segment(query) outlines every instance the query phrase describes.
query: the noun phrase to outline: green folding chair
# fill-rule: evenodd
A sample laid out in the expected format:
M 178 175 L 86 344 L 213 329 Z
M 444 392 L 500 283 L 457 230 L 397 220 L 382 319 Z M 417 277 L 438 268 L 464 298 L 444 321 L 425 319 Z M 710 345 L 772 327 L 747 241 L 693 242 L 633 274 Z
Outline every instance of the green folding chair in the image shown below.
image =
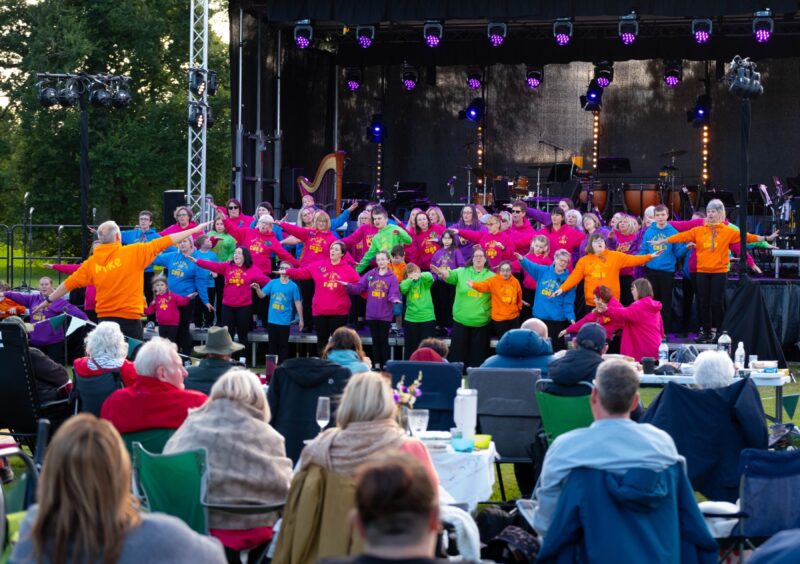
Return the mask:
M 536 382 L 536 397 L 539 408 L 545 438 L 548 446 L 560 435 L 572 430 L 590 426 L 594 420 L 591 410 L 589 395 L 571 397 L 554 395 L 544 391 L 553 380 L 547 379 L 541 379 Z M 591 393 L 592 385 L 581 381 L 579 385 L 587 386 L 587 392 Z
M 141 431 L 125 433 L 121 435 L 124 443 L 131 457 L 133 456 L 133 443 L 138 442 L 142 445 L 144 449 L 150 453 L 157 454 L 161 454 L 166 444 L 176 430 L 160 428 L 158 429 L 152 429 Z

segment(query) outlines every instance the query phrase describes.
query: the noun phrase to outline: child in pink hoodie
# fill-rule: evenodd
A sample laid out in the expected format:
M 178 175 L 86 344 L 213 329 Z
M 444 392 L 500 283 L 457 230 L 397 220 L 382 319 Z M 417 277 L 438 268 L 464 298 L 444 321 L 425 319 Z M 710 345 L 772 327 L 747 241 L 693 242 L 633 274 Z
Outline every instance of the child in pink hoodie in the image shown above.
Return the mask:
M 155 314 L 160 337 L 168 339 L 173 342 L 177 343 L 178 328 L 180 319 L 180 313 L 177 307 L 188 305 L 192 297 L 197 294 L 196 292 L 186 297 L 184 297 L 169 291 L 166 278 L 162 276 L 156 276 L 152 282 L 154 294 L 153 300 L 145 310 L 145 315 L 151 315 Z
M 605 306 L 597 307 L 598 311 L 612 320 L 623 324 L 623 329 L 620 350 L 621 354 L 631 356 L 637 361 L 641 361 L 642 357 L 649 357 L 658 358 L 658 349 L 664 335 L 663 321 L 660 314 L 662 307 L 661 303 L 653 299 L 653 291 L 650 282 L 644 278 L 637 278 L 632 285 L 632 293 L 634 301 L 629 307 L 615 306 Z

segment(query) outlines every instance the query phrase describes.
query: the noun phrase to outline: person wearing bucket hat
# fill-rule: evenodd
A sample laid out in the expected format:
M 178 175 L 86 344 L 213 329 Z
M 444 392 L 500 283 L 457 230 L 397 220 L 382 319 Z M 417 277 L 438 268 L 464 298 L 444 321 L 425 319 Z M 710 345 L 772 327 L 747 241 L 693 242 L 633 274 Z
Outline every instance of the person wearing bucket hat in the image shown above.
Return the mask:
M 206 345 L 194 346 L 194 352 L 204 356 L 200 363 L 187 369 L 188 375 L 184 383 L 187 389 L 196 390 L 208 394 L 214 383 L 226 372 L 233 367 L 242 365 L 231 358 L 233 354 L 244 349 L 244 345 L 233 342 L 226 327 L 213 326 L 208 330 Z

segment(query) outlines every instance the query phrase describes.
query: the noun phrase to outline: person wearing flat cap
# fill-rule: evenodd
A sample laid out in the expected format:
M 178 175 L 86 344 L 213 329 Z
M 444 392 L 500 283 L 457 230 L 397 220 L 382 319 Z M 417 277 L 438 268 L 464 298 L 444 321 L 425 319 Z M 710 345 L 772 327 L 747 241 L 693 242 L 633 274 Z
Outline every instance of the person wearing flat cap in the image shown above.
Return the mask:
M 233 354 L 244 349 L 244 344 L 234 343 L 226 327 L 213 326 L 208 330 L 206 345 L 193 347 L 195 352 L 204 356 L 200 363 L 187 369 L 188 375 L 185 381 L 185 388 L 200 391 L 208 395 L 213 384 L 226 372 L 233 367 L 242 365 L 231 358 Z
M 565 353 L 562 357 L 552 361 L 548 368 L 548 376 L 552 379 L 553 383 L 549 385 L 546 391 L 555 395 L 568 396 L 588 395 L 589 389 L 579 384 L 579 382 L 586 382 L 590 383 L 594 380 L 597 368 L 603 360 L 602 356 L 608 349 L 605 330 L 602 326 L 591 321 L 582 326 L 573 341 L 575 347 Z

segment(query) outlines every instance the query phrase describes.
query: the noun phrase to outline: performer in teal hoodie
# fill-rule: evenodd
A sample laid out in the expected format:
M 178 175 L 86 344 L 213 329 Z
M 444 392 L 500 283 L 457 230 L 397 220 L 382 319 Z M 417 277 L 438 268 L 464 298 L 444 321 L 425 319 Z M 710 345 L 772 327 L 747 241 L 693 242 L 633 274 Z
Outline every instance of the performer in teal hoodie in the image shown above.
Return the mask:
M 529 274 L 536 282 L 536 292 L 533 307 L 534 317 L 543 321 L 548 327 L 548 333 L 552 339 L 554 352 L 566 348 L 561 339 L 557 338 L 558 334 L 575 321 L 574 303 L 575 299 L 575 288 L 555 297 L 551 295 L 562 285 L 569 275 L 568 267 L 571 259 L 570 253 L 563 248 L 555 252 L 553 264 L 549 265 L 540 265 L 518 253 L 516 255 L 523 270 Z

